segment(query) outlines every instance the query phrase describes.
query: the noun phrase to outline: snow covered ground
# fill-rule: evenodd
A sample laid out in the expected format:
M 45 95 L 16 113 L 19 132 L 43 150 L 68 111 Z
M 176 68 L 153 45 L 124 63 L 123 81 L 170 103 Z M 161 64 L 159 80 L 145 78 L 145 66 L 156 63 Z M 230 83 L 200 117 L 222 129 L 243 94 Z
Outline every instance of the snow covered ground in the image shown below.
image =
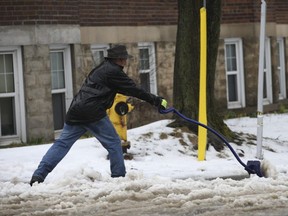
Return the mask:
M 0 149 L 0 215 L 124 215 L 138 216 L 147 215 L 199 215 L 203 216 L 232 215 L 246 215 L 251 216 L 264 215 L 283 216 L 288 215 L 288 135 L 286 131 L 288 127 L 288 114 L 269 114 L 264 117 L 263 145 L 264 157 L 262 164 L 266 165 L 269 174 L 269 178 L 260 178 L 254 175 L 248 176 L 246 171 L 237 161 L 228 148 L 220 152 L 216 152 L 211 146 L 208 150 L 205 161 L 197 161 L 197 152 L 194 147 L 197 142 L 195 137 L 183 131 L 166 127 L 170 120 L 159 121 L 145 126 L 129 130 L 128 135 L 132 148 L 128 151 L 134 155 L 134 160 L 126 160 L 127 176 L 123 178 L 111 179 L 106 150 L 93 138 L 83 139 L 76 142 L 68 154 L 42 184 L 36 184 L 32 187 L 28 184 L 32 174 L 44 154 L 52 144 L 36 146 L 5 149 Z M 245 117 L 225 121 L 232 130 L 256 135 L 257 129 L 257 119 Z M 252 140 L 239 146 L 231 142 L 235 151 L 244 155 L 241 159 L 245 163 L 249 160 L 255 160 L 256 150 L 256 140 Z M 241 176 L 241 180 L 232 179 L 228 176 Z

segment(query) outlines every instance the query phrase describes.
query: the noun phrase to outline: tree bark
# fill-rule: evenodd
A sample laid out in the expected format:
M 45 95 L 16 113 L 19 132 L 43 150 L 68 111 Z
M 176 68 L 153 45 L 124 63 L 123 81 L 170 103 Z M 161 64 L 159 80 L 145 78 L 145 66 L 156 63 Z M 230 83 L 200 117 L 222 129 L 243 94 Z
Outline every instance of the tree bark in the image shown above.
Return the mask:
M 195 8 L 200 8 L 199 0 L 178 0 L 178 24 L 176 46 L 176 50 L 174 70 L 173 100 L 175 108 L 185 115 L 193 118 L 197 117 L 197 112 L 195 112 L 195 108 L 198 104 L 198 100 L 199 94 L 198 90 L 199 84 L 199 60 L 200 62 L 199 53 L 199 45 L 200 41 L 199 36 L 199 25 L 200 27 L 199 18 L 200 15 L 199 10 L 195 10 Z
M 187 117 L 198 120 L 199 98 L 200 60 L 200 8 L 203 7 L 203 0 L 178 0 L 178 24 L 176 44 L 176 48 L 174 74 L 173 99 L 174 107 Z M 207 21 L 207 113 L 208 125 L 222 134 L 229 140 L 230 140 L 236 136 L 227 126 L 224 122 L 222 117 L 218 115 L 215 107 L 214 94 L 214 89 L 216 65 L 220 32 L 221 12 L 221 0 L 215 0 L 211 1 L 206 1 Z M 185 125 L 196 133 L 198 130 L 198 125 L 192 125 L 175 116 L 175 121 L 170 125 L 173 127 L 181 126 Z M 208 140 L 215 148 L 217 151 L 223 149 L 223 143 L 216 138 L 213 134 L 208 133 Z

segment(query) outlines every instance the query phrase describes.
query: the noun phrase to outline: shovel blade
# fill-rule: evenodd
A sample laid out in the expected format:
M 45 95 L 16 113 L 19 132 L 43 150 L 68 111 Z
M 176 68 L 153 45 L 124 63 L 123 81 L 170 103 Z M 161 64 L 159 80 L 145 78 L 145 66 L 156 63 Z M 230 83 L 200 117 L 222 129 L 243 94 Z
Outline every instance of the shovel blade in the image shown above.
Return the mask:
M 259 177 L 263 177 L 263 175 L 261 171 L 261 166 L 260 161 L 259 161 L 253 160 L 255 161 L 248 161 L 247 163 L 247 167 L 245 168 L 248 173 L 251 174 L 255 174 L 259 176 Z

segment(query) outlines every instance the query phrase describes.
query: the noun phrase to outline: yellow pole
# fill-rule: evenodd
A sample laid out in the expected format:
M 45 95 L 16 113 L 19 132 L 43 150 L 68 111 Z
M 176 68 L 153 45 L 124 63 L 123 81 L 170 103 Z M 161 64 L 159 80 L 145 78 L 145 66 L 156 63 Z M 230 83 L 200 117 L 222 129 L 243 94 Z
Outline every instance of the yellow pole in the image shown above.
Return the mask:
M 206 10 L 204 6 L 200 10 L 200 81 L 199 90 L 200 88 L 199 95 L 199 122 L 203 124 L 207 125 L 207 115 L 206 94 L 206 86 L 207 64 L 207 27 Z M 198 126 L 198 160 L 201 161 L 205 160 L 206 154 L 207 135 L 207 131 L 204 127 Z

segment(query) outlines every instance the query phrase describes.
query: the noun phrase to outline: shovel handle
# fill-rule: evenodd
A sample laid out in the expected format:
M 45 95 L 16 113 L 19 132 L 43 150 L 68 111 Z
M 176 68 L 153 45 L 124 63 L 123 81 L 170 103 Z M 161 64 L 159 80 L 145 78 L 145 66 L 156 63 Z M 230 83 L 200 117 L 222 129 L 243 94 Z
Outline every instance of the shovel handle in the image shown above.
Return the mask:
M 237 160 L 245 169 L 249 174 L 256 174 L 259 176 L 257 172 L 246 165 L 239 157 L 235 151 L 223 135 L 218 132 L 212 128 L 208 127 L 208 126 L 197 121 L 193 119 L 188 118 L 173 107 L 171 107 L 169 108 L 164 110 L 160 110 L 158 111 L 162 114 L 166 114 L 172 112 L 176 114 L 183 119 L 187 121 L 200 126 L 206 129 L 214 134 L 223 141 L 233 154 Z M 261 175 L 260 177 L 262 177 Z

